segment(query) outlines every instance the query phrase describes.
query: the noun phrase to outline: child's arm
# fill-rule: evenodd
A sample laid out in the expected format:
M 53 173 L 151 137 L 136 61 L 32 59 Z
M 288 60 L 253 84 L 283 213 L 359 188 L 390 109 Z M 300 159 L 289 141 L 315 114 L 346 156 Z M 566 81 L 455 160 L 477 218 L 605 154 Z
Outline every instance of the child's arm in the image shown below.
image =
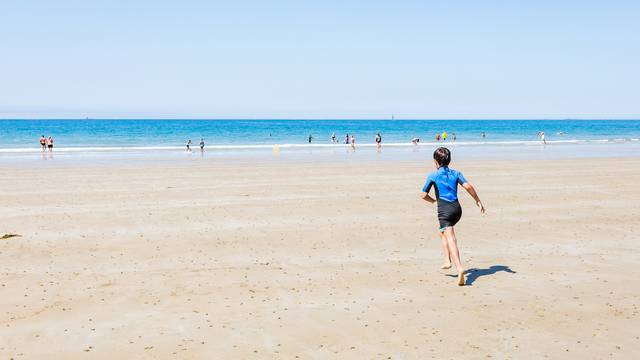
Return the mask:
M 485 213 L 485 209 L 475 189 L 472 184 L 466 182 L 462 184 L 462 187 L 473 197 L 476 202 L 476 205 L 481 208 L 480 209 L 481 213 Z
M 430 196 L 427 192 L 422 192 L 421 196 L 420 197 L 424 200 L 430 203 L 432 203 L 436 202 L 436 200 Z

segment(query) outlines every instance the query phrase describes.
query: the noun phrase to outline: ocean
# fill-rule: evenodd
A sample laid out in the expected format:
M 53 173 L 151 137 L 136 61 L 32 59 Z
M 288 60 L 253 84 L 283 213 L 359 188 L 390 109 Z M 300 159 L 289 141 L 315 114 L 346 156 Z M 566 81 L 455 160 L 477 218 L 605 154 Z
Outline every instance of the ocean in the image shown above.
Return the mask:
M 454 133 L 457 145 L 539 144 L 537 133 L 544 130 L 548 143 L 637 142 L 640 137 L 640 120 L 152 120 L 129 120 L 125 119 L 103 120 L 56 120 L 0 120 L 0 152 L 29 152 L 39 150 L 38 140 L 41 135 L 54 137 L 55 151 L 146 150 L 183 149 L 187 140 L 191 139 L 195 148 L 203 137 L 207 149 L 270 149 L 277 143 L 281 148 L 294 147 L 323 147 L 334 146 L 329 138 L 335 133 L 338 143 L 344 143 L 345 134 L 355 135 L 358 146 L 373 146 L 376 133 L 382 134 L 383 146 L 409 146 L 412 138 L 421 138 L 421 144 L 436 144 L 436 134 L 446 131 L 449 135 L 446 143 L 452 143 Z M 310 134 L 313 141 L 307 142 Z

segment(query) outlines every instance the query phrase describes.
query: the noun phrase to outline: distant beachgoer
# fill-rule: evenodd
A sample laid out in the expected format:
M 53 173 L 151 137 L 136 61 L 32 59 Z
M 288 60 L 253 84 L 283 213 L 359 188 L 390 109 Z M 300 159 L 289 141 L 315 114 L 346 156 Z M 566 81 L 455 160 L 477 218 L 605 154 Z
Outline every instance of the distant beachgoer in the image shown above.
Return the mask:
M 46 145 L 49 151 L 52 151 L 54 143 L 53 139 L 50 135 L 46 140 Z
M 203 138 L 202 137 L 199 144 L 201 151 L 204 149 L 205 143 Z
M 336 137 L 335 133 L 332 133 L 331 139 L 332 143 L 336 143 Z
M 355 151 L 356 143 L 355 135 L 351 135 L 351 146 Z
M 441 147 L 434 151 L 433 158 L 437 170 L 429 175 L 422 189 L 421 198 L 430 203 L 437 202 L 437 212 L 439 223 L 439 231 L 438 233 L 441 238 L 445 261 L 441 268 L 446 269 L 450 269 L 452 260 L 455 265 L 458 272 L 458 285 L 462 286 L 465 285 L 465 271 L 462 266 L 459 253 L 454 227 L 460 219 L 462 214 L 462 210 L 458 201 L 457 190 L 459 184 L 472 196 L 480 210 L 481 213 L 485 213 L 485 209 L 475 189 L 465 178 L 461 172 L 448 168 L 451 158 L 451 153 L 447 148 Z M 429 195 L 431 188 L 435 188 L 435 199 Z
M 456 141 L 457 137 L 456 138 L 456 133 L 452 133 L 453 142 L 454 141 Z
M 440 133 L 437 133 L 436 136 L 436 141 L 440 141 L 441 139 L 441 137 Z
M 42 135 L 39 141 L 42 151 L 45 151 L 46 149 L 46 139 L 44 135 Z
M 191 147 L 192 141 L 189 139 L 186 144 L 186 150 L 189 151 L 191 150 Z
M 546 145 L 546 140 L 544 131 L 542 131 L 538 133 L 539 138 L 542 142 L 542 143 Z
M 417 144 L 421 141 L 420 140 L 419 138 L 413 138 L 411 141 L 413 145 L 419 145 Z
M 350 138 L 348 132 L 345 136 L 345 144 L 349 144 L 350 142 Z
M 485 132 L 482 132 L 481 135 L 482 138 L 485 138 L 486 136 Z
M 380 134 L 381 133 L 377 133 L 376 138 L 375 136 L 375 141 L 377 145 L 378 148 L 382 147 L 381 146 L 382 138 Z
M 446 131 L 442 133 L 442 140 L 445 141 L 446 141 L 447 137 L 447 135 L 448 135 Z
M 308 139 L 308 143 L 311 143 L 313 138 L 311 134 L 309 134 Z

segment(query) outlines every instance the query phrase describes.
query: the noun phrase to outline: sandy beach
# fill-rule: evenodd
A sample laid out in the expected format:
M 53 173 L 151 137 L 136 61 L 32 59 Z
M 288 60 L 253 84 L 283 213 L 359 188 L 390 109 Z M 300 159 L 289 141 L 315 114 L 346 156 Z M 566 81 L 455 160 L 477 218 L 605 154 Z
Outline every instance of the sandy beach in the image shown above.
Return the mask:
M 126 165 L 47 165 L 46 172 L 18 165 L 3 166 L 0 181 L 0 234 L 20 234 L 0 241 L 0 359 L 210 358 L 357 359 L 566 358 L 587 359 L 640 358 L 640 290 L 637 285 L 640 274 L 640 157 L 625 158 L 467 162 L 453 162 L 477 188 L 488 210 L 482 216 L 468 195 L 460 194 L 464 215 L 456 229 L 468 274 L 467 287 L 456 287 L 455 270 L 440 270 L 442 258 L 434 207 L 418 198 L 427 173 L 433 170 L 431 162 L 369 161 L 330 163 L 260 161 L 238 164 L 227 162 Z

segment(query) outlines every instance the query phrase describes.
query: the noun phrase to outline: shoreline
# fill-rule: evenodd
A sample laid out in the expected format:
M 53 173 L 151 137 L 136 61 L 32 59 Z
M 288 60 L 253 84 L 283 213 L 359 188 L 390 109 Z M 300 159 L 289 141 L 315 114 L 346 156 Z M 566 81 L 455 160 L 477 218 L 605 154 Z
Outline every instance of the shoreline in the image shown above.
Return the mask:
M 82 166 L 92 164 L 114 165 L 123 164 L 144 165 L 150 163 L 160 163 L 168 165 L 181 163 L 194 164 L 214 164 L 220 162 L 225 162 L 242 164 L 254 161 L 275 162 L 326 162 L 338 164 L 365 161 L 389 162 L 420 161 L 430 160 L 434 149 L 441 146 L 449 147 L 452 151 L 454 161 L 519 160 L 551 160 L 614 157 L 640 157 L 640 141 L 617 142 L 613 141 L 566 143 L 549 142 L 545 145 L 537 141 L 525 144 L 485 143 L 480 145 L 464 143 L 444 142 L 422 143 L 416 146 L 411 144 L 396 146 L 385 144 L 378 150 L 374 144 L 358 144 L 355 150 L 345 144 L 328 145 L 316 144 L 312 146 L 297 145 L 289 146 L 260 146 L 233 148 L 221 148 L 205 147 L 204 152 L 197 148 L 187 152 L 184 147 L 157 150 L 153 149 L 114 149 L 98 151 L 86 151 L 82 149 L 63 151 L 54 148 L 53 152 L 37 150 L 29 152 L 0 152 L 0 165 L 7 166 L 32 167 L 59 165 L 73 165 Z
M 402 148 L 446 146 L 506 146 L 517 145 L 528 146 L 598 144 L 623 144 L 640 142 L 640 138 L 612 138 L 610 139 L 583 139 L 547 140 L 544 144 L 539 140 L 507 140 L 485 141 L 427 141 L 416 144 L 409 142 L 383 143 L 381 147 Z M 254 150 L 259 149 L 270 150 L 277 146 L 282 149 L 329 148 L 351 147 L 351 144 L 337 143 L 272 143 L 268 144 L 262 143 L 254 144 L 224 144 L 206 145 L 205 150 Z M 184 150 L 186 145 L 156 146 L 112 146 L 106 145 L 90 147 L 83 146 L 71 147 L 56 147 L 53 151 L 60 152 L 117 152 Z M 0 154 L 15 154 L 44 152 L 39 148 L 34 147 L 30 148 L 0 148 Z M 377 148 L 377 143 L 356 143 L 357 148 Z M 192 151 L 199 151 L 198 144 L 192 144 Z

